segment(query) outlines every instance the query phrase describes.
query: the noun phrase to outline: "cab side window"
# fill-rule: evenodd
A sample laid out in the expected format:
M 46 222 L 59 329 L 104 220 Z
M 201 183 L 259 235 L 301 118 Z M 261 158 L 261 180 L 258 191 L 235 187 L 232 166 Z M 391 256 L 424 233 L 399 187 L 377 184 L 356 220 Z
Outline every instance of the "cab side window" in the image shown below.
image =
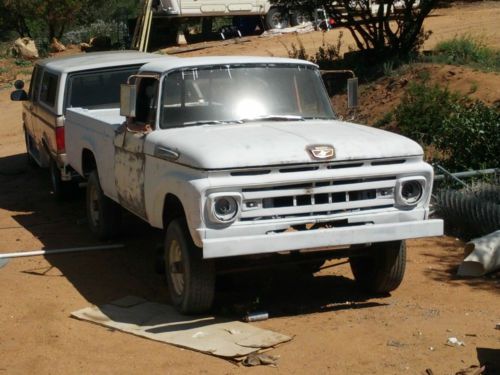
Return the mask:
M 156 104 L 156 96 L 158 88 L 158 80 L 154 78 L 141 78 L 138 84 L 137 98 L 136 115 L 136 122 L 146 124 L 153 126 L 155 121 L 157 105 Z
M 57 90 L 58 76 L 54 74 L 48 72 L 44 72 L 42 79 L 39 97 L 40 101 L 50 107 L 55 107 L 56 96 Z

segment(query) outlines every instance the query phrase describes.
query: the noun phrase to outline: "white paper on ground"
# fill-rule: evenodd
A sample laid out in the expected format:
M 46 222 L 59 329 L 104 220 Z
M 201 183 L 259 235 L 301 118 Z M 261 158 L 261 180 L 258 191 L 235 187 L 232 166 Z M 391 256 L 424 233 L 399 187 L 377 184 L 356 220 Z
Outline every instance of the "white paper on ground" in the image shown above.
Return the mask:
M 457 272 L 457 276 L 478 277 L 494 271 L 500 268 L 500 230 L 483 237 L 474 239 L 467 243 L 465 249 L 465 253 L 466 257 L 460 266 Z
M 205 317 L 190 317 L 179 314 L 172 306 L 150 302 L 138 297 L 129 296 L 101 306 L 93 306 L 76 311 L 71 314 L 73 317 L 150 339 L 201 352 L 227 358 L 233 358 L 244 357 L 251 353 L 292 340 L 289 336 L 255 327 L 249 324 L 236 321 L 230 321 L 209 316 Z

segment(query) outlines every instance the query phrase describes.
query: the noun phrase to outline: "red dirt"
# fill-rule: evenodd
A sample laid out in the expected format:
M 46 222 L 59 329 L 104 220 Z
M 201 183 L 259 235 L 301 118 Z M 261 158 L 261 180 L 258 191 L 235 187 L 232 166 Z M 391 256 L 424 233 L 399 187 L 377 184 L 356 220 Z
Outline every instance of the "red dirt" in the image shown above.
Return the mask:
M 357 290 L 347 265 L 326 269 L 310 279 L 267 282 L 225 284 L 216 306 L 222 312 L 233 311 L 234 303 L 260 299 L 260 308 L 270 311 L 270 320 L 252 324 L 294 336 L 293 340 L 271 352 L 281 356 L 278 369 L 260 367 L 251 369 L 243 368 L 220 359 L 110 330 L 70 318 L 70 312 L 92 304 L 100 304 L 127 295 L 137 295 L 153 301 L 168 302 L 167 291 L 162 277 L 153 272 L 154 246 L 161 241 L 161 234 L 131 218 L 127 218 L 121 241 L 127 246 L 122 250 L 85 254 L 72 254 L 11 260 L 0 272 L 0 374 L 100 374 L 121 373 L 230 374 L 250 373 L 261 374 L 422 374 L 430 367 L 436 375 L 452 374 L 471 365 L 483 364 L 500 366 L 500 331 L 494 329 L 500 319 L 500 275 L 470 280 L 456 279 L 454 274 L 462 256 L 463 243 L 449 237 L 408 241 L 408 260 L 406 276 L 402 286 L 389 296 L 371 296 Z M 26 166 L 21 124 L 20 104 L 8 101 L 9 90 L 0 90 L 0 235 L 0 253 L 96 244 L 84 222 L 85 214 L 83 196 L 66 203 L 56 203 L 51 196 L 47 172 Z M 498 3 L 482 3 L 477 5 L 440 10 L 442 16 L 429 19 L 435 38 L 453 36 L 449 28 L 454 25 L 461 32 L 476 32 L 479 16 L 481 27 L 498 29 Z M 413 69 L 429 69 L 433 80 L 465 92 L 477 81 L 476 96 L 492 104 L 498 99 L 498 75 L 445 66 L 418 66 Z M 368 111 L 381 114 L 393 107 L 402 91 L 397 81 L 394 90 L 387 90 L 392 78 L 386 78 L 364 89 L 361 105 Z M 256 38 L 249 43 L 205 51 L 228 54 L 241 53 L 267 54 L 267 50 L 284 52 L 280 40 L 293 41 L 293 36 L 263 40 Z M 446 339 L 453 336 L 466 343 L 463 347 L 446 346 Z M 500 45 L 498 36 L 488 34 L 492 45 Z M 438 32 L 441 18 L 444 33 Z M 316 32 L 303 38 L 315 38 Z

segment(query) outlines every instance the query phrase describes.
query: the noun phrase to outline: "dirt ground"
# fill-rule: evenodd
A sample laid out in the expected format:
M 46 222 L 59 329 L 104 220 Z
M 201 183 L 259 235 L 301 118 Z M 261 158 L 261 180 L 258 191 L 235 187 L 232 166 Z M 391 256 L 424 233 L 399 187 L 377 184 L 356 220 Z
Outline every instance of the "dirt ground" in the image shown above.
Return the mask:
M 218 287 L 219 292 L 215 310 L 218 314 L 240 318 L 237 306 L 259 301 L 258 307 L 269 312 L 270 320 L 251 324 L 293 336 L 293 340 L 270 352 L 280 356 L 279 368 L 245 368 L 217 358 L 136 337 L 70 318 L 71 312 L 92 304 L 101 304 L 126 295 L 136 295 L 153 301 L 168 303 L 168 295 L 163 277 L 154 272 L 155 249 L 163 234 L 127 216 L 120 242 L 126 245 L 124 249 L 83 254 L 70 254 L 12 260 L 0 270 L 0 374 L 133 374 L 395 374 L 424 374 L 428 368 L 435 374 L 454 374 L 473 365 L 487 364 L 488 374 L 500 373 L 500 331 L 494 328 L 500 321 L 500 274 L 466 281 L 453 276 L 462 257 L 463 243 L 451 237 L 433 238 L 408 241 L 408 260 L 405 280 L 399 289 L 387 296 L 368 295 L 356 289 L 348 265 L 324 269 L 313 278 L 304 279 L 280 273 L 271 280 L 268 275 L 252 274 L 225 280 Z M 47 171 L 27 167 L 21 124 L 20 104 L 9 102 L 9 89 L 2 89 L 0 95 L 0 253 L 98 244 L 86 227 L 83 193 L 69 202 L 56 203 L 51 195 Z M 464 32 L 484 36 L 490 45 L 500 47 L 500 38 L 495 33 L 500 25 L 500 3 L 480 3 L 475 5 L 438 10 L 425 24 L 434 31 L 428 45 Z M 461 77 L 465 76 L 478 83 L 476 95 L 493 105 L 499 98 L 498 74 L 485 75 L 463 68 L 441 66 L 430 69 L 434 81 L 447 82 L 461 91 Z M 253 38 L 248 42 L 207 49 L 189 54 L 287 54 L 281 42 L 290 43 L 297 37 L 286 36 L 278 38 Z M 376 93 L 361 97 L 367 107 L 383 100 L 389 80 L 373 83 Z M 381 106 L 389 110 L 396 102 L 400 90 L 396 90 Z M 445 345 L 448 337 L 458 337 L 466 346 L 452 347 Z M 321 33 L 312 33 L 300 38 L 313 40 L 317 47 L 321 41 Z M 467 91 L 473 83 L 465 82 L 462 89 Z

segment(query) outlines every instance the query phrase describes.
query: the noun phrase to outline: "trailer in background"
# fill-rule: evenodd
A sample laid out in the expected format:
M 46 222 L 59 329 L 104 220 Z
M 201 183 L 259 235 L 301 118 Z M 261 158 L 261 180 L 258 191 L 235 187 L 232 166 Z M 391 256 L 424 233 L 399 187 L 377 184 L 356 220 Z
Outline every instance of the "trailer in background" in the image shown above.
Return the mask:
M 310 16 L 304 10 L 300 9 L 300 2 L 298 7 L 282 6 L 273 6 L 270 1 L 262 0 L 233 0 L 229 1 L 217 0 L 157 0 L 153 2 L 153 11 L 158 15 L 174 17 L 210 17 L 233 16 L 238 18 L 257 16 L 263 18 L 266 29 L 284 28 L 290 25 L 296 25 L 310 20 Z
M 281 29 L 291 26 L 300 25 L 310 21 L 313 17 L 306 9 L 301 7 L 301 3 L 293 7 L 286 5 L 272 5 L 268 0 L 234 0 L 230 1 L 216 0 L 143 0 L 143 5 L 135 26 L 134 36 L 132 40 L 132 48 L 147 52 L 150 42 L 154 45 L 158 38 L 172 42 L 176 40 L 179 45 L 184 39 L 185 25 L 192 24 L 194 20 L 201 20 L 201 31 L 202 35 L 220 34 L 222 30 L 213 30 L 214 19 L 218 17 L 229 17 L 229 25 L 224 25 L 226 29 L 234 28 L 236 35 L 250 35 L 259 30 L 270 29 Z

